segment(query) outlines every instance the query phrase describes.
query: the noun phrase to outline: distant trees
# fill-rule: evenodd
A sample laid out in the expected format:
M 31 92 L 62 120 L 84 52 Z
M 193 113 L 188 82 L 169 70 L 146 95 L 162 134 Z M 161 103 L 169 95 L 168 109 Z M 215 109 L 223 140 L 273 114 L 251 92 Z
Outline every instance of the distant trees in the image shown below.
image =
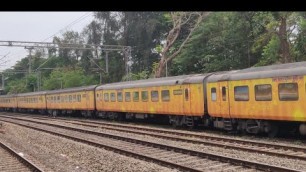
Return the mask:
M 106 62 L 104 58 L 107 52 L 69 49 L 51 49 L 46 52 L 39 50 L 33 51 L 32 63 L 34 72 L 30 75 L 26 72 L 28 68 L 28 58 L 26 57 L 17 62 L 13 68 L 5 70 L 6 93 L 14 93 L 36 91 L 40 87 L 44 90 L 49 90 L 95 84 L 99 84 L 101 75 L 103 84 L 104 83 L 160 77 L 165 76 L 165 68 L 167 63 L 169 76 L 196 73 L 201 73 L 239 69 L 250 67 L 306 60 L 306 12 L 174 12 L 94 12 L 95 19 L 87 25 L 81 33 L 69 31 L 53 38 L 53 42 L 60 46 L 64 43 L 107 45 L 123 45 L 132 47 L 132 56 L 128 59 L 129 73 L 125 72 L 126 62 L 122 52 L 108 52 L 109 62 L 109 73 L 104 72 Z

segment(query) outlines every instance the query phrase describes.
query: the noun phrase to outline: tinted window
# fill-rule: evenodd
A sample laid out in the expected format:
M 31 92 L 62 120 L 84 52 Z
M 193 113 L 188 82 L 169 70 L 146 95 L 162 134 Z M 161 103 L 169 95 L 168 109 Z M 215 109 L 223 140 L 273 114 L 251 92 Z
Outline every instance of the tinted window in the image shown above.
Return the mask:
M 234 91 L 235 101 L 248 101 L 249 99 L 249 91 L 248 86 L 236 86 L 238 87 L 234 87 Z
M 216 101 L 217 99 L 217 97 L 216 88 L 211 88 L 211 99 L 212 101 Z
M 269 84 L 266 84 L 262 85 L 255 85 L 255 100 L 258 101 L 271 101 L 272 99 L 272 86 Z
M 185 100 L 188 101 L 189 99 L 189 91 L 186 87 L 185 92 Z
M 170 101 L 170 94 L 169 90 L 162 90 L 161 94 L 162 96 L 162 101 Z
M 148 101 L 148 91 L 142 91 L 141 93 L 142 101 Z
M 111 93 L 110 96 L 111 101 L 114 102 L 116 101 L 115 93 Z
M 122 92 L 117 92 L 117 99 L 120 103 L 121 102 L 123 101 Z
M 158 91 L 151 91 L 151 101 L 154 102 L 158 102 L 159 100 L 159 98 Z
M 225 101 L 226 101 L 226 87 L 222 87 L 222 100 Z
M 299 99 L 298 90 L 298 84 L 296 83 L 283 83 L 278 85 L 279 95 L 279 100 L 286 101 L 292 101 L 297 100 Z
M 109 101 L 109 93 L 104 93 L 104 101 L 107 102 Z
M 133 92 L 133 101 L 137 102 L 138 100 L 139 102 L 139 92 Z
M 125 92 L 125 100 L 126 102 L 130 102 L 131 100 L 131 96 L 130 92 Z

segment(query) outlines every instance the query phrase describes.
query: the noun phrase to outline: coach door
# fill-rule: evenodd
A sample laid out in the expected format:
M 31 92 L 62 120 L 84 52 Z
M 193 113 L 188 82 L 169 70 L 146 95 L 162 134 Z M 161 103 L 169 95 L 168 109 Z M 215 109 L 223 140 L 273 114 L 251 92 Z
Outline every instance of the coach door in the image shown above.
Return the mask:
M 220 108 L 220 115 L 222 115 L 222 117 L 226 118 L 230 118 L 229 109 L 229 92 L 228 81 L 222 81 L 224 82 L 220 82 L 218 83 L 219 89 L 219 99 L 218 97 Z
M 191 114 L 191 108 L 190 110 L 191 101 L 190 86 L 189 84 L 185 84 L 187 85 L 183 85 L 183 93 L 184 97 L 183 95 L 184 98 L 183 103 L 184 101 L 183 106 L 183 110 L 185 115 L 187 115 Z

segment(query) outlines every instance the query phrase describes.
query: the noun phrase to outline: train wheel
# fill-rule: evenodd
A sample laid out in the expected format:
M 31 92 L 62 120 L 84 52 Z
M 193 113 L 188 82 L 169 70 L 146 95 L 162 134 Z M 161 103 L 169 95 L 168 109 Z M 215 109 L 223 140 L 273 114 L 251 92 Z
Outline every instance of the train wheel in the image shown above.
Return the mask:
M 55 110 L 53 111 L 52 112 L 52 117 L 56 117 L 57 115 L 57 111 Z
M 270 127 L 268 133 L 268 137 L 273 138 L 277 136 L 279 131 L 279 129 L 278 125 L 274 124 L 275 123 L 270 123 Z

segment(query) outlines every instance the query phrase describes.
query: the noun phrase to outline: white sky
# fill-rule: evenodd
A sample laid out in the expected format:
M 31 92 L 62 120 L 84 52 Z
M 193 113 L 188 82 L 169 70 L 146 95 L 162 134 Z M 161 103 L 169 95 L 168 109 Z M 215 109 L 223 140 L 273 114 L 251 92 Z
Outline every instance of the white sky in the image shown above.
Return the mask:
M 93 19 L 93 12 L 86 11 L 88 12 L 0 12 L 0 41 L 38 41 L 51 42 L 53 37 L 52 35 L 59 36 L 65 31 L 70 30 L 81 32 L 86 25 L 90 23 Z M 0 46 L 0 71 L 11 67 L 18 61 L 28 55 L 28 51 L 21 47 L 6 47 Z M 7 54 L 9 55 L 2 59 L 2 57 Z

